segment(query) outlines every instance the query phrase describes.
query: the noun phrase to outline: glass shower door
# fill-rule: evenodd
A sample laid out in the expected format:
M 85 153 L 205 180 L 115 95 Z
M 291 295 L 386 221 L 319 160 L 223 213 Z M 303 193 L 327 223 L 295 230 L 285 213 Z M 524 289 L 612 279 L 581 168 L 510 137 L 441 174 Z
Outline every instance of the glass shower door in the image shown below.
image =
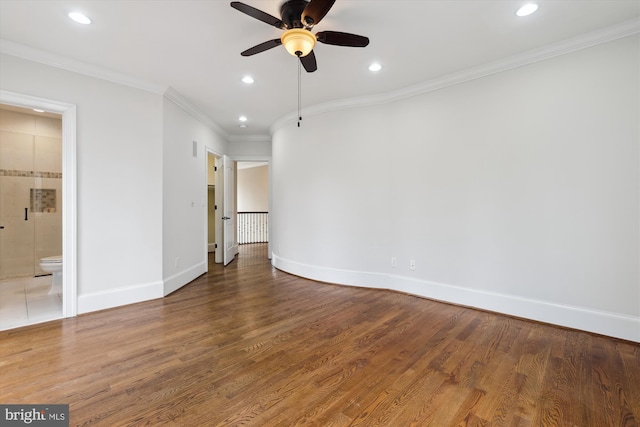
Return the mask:
M 0 279 L 47 274 L 40 267 L 40 258 L 62 254 L 62 212 L 61 208 L 62 170 L 62 125 L 61 118 L 54 115 L 44 117 L 2 108 L 0 112 L 0 228 Z
M 35 234 L 34 224 L 29 215 L 31 189 L 34 187 L 33 164 L 34 136 L 10 129 L 0 131 L 0 225 L 4 227 L 0 231 L 0 279 L 5 278 L 33 275 L 35 271 L 33 262 Z M 17 123 L 17 131 L 23 123 Z

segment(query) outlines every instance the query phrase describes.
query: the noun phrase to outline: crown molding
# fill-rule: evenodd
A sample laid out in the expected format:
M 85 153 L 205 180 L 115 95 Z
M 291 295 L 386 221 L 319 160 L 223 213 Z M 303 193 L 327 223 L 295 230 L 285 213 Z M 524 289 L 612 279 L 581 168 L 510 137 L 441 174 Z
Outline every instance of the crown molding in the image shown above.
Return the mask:
M 640 32 L 640 19 L 633 19 L 624 22 L 543 47 L 518 54 L 496 61 L 447 75 L 395 91 L 362 97 L 342 99 L 314 105 L 304 109 L 305 116 L 312 116 L 338 110 L 383 104 L 404 99 L 537 62 L 632 35 Z M 270 128 L 269 135 L 252 135 L 244 136 L 228 134 L 217 124 L 186 100 L 173 88 L 152 83 L 90 64 L 34 48 L 4 39 L 0 39 L 0 53 L 18 57 L 27 60 L 143 90 L 165 96 L 190 114 L 210 127 L 221 136 L 231 142 L 263 142 L 271 140 L 271 136 L 279 129 L 297 120 L 297 114 L 292 112 L 277 120 Z
M 210 127 L 215 133 L 229 141 L 229 136 L 218 124 L 213 121 L 197 108 L 190 103 L 177 91 L 171 87 L 169 87 L 162 93 L 165 97 L 173 102 L 196 119 Z
M 225 132 L 212 120 L 182 97 L 176 90 L 170 87 L 151 83 L 142 79 L 138 79 L 97 66 L 41 50 L 0 38 L 0 53 L 39 63 L 72 72 L 85 75 L 164 96 L 172 101 L 195 118 L 208 126 L 215 132 L 224 138 L 229 139 L 229 135 Z
M 304 113 L 307 117 L 345 109 L 390 103 L 459 84 L 555 57 L 636 34 L 640 32 L 640 19 L 632 19 L 618 24 L 580 35 L 576 37 L 508 57 L 492 62 L 453 73 L 394 91 L 371 96 L 342 99 L 319 104 L 305 108 Z M 269 130 L 272 135 L 281 128 L 297 120 L 297 113 L 292 112 L 276 121 Z
M 168 87 L 155 84 L 123 74 L 119 73 L 94 65 L 41 50 L 24 45 L 4 39 L 0 39 L 0 53 L 9 55 L 50 66 L 116 83 L 127 86 L 158 94 L 163 94 Z

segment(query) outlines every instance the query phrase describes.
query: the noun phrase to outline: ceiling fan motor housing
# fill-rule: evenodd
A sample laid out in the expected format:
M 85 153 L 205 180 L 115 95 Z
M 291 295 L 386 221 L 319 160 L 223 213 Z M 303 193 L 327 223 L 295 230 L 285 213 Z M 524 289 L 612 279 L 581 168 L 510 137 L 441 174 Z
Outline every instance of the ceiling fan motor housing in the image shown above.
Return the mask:
M 282 20 L 285 24 L 288 29 L 299 28 L 303 28 L 304 26 L 301 20 L 302 13 L 306 7 L 309 1 L 303 0 L 288 0 L 283 3 L 280 11 Z

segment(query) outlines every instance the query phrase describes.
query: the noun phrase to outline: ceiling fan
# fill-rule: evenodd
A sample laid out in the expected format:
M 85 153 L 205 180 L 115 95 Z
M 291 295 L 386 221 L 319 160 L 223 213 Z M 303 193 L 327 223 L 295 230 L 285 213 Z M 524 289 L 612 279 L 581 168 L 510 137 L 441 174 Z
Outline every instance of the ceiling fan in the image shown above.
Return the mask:
M 285 47 L 290 54 L 299 57 L 301 63 L 307 72 L 313 72 L 317 70 L 317 63 L 313 49 L 317 40 L 325 44 L 352 47 L 366 47 L 369 43 L 369 38 L 362 36 L 348 33 L 333 31 L 323 31 L 313 34 L 311 30 L 329 11 L 336 0 L 287 0 L 282 4 L 280 12 L 280 19 L 244 3 L 235 1 L 230 4 L 235 9 L 263 22 L 280 29 L 285 30 L 281 38 L 270 40 L 257 45 L 242 52 L 241 56 L 251 56 L 281 45 Z

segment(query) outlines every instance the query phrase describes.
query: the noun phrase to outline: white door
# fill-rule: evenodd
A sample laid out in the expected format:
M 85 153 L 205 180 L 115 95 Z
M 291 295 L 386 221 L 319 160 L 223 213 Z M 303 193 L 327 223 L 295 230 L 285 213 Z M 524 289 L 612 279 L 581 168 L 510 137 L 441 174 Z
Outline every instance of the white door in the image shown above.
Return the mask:
M 223 265 L 228 265 L 234 258 L 238 252 L 238 248 L 236 236 L 236 215 L 235 192 L 235 161 L 233 161 L 227 156 L 223 156 L 223 184 L 224 188 L 223 197 Z
M 215 213 L 214 217 L 215 229 L 215 255 L 214 259 L 215 263 L 223 263 L 224 244 L 223 231 L 223 222 L 222 218 L 224 215 L 222 214 L 224 203 L 223 197 L 224 191 L 224 177 L 221 157 L 213 155 L 215 159 L 215 180 L 217 191 L 215 191 Z

